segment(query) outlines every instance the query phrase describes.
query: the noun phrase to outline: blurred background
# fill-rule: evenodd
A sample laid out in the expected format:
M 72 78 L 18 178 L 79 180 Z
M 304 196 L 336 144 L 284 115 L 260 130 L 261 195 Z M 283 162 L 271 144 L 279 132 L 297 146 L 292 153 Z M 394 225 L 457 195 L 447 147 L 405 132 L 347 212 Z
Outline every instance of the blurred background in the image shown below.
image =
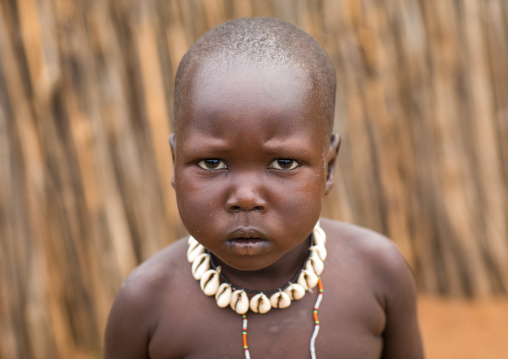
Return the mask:
M 413 269 L 420 292 L 420 317 L 428 358 L 505 358 L 507 354 L 508 281 L 508 2 L 501 0 L 179 0 L 1 0 L 0 5 L 0 358 L 101 358 L 103 332 L 109 309 L 122 281 L 136 265 L 186 233 L 179 220 L 170 181 L 172 166 L 168 140 L 171 129 L 174 74 L 182 55 L 197 38 L 213 26 L 235 17 L 268 16 L 292 22 L 314 36 L 330 55 L 337 71 L 338 87 L 335 126 L 343 138 L 335 189 L 327 198 L 323 215 L 370 228 L 388 235 L 398 245 Z

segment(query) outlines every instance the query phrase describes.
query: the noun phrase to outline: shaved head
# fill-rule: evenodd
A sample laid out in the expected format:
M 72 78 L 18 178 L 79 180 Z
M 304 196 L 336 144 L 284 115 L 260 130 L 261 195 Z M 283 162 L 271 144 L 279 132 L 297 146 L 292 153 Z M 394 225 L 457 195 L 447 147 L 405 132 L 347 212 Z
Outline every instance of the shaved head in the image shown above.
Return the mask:
M 310 35 L 293 25 L 282 21 L 270 18 L 241 18 L 226 22 L 215 27 L 203 35 L 187 52 L 181 61 L 176 74 L 175 85 L 174 118 L 174 129 L 177 133 L 178 125 L 181 120 L 183 106 L 195 73 L 199 69 L 201 75 L 215 71 L 225 71 L 240 65 L 256 66 L 261 69 L 267 66 L 300 69 L 306 72 L 312 81 L 311 93 L 320 101 L 320 120 L 330 134 L 332 130 L 334 113 L 336 81 L 334 68 L 328 56 L 321 46 Z

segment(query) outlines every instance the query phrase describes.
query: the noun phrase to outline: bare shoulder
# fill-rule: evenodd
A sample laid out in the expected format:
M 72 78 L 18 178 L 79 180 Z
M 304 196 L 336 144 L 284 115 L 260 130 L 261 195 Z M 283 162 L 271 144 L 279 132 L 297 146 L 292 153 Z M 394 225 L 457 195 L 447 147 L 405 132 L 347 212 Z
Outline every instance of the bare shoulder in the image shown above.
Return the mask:
M 336 297 L 344 308 L 348 308 L 347 313 L 356 313 L 358 319 L 367 312 L 367 318 L 363 317 L 367 327 L 372 328 L 371 333 L 380 335 L 383 341 L 381 358 L 423 358 L 422 344 L 418 325 L 416 305 L 417 301 L 416 288 L 411 269 L 402 255 L 393 242 L 384 236 L 373 231 L 353 225 L 322 219 L 321 224 L 327 235 L 327 243 L 328 255 L 325 272 L 329 270 L 327 282 L 335 286 L 332 290 Z M 356 308 L 360 302 L 362 308 Z
M 370 284 L 373 286 L 373 290 L 380 300 L 384 302 L 387 296 L 392 295 L 394 290 L 398 288 L 402 290 L 406 289 L 410 291 L 414 289 L 414 283 L 411 270 L 405 259 L 392 241 L 386 237 L 378 233 L 368 229 L 354 225 L 322 218 L 321 224 L 327 235 L 328 240 L 327 245 L 332 263 L 350 264 L 354 268 L 359 265 L 362 269 L 362 273 L 367 276 L 371 276 L 373 280 Z
M 137 267 L 125 280 L 118 292 L 109 316 L 106 329 L 105 346 L 105 358 L 147 358 L 147 346 L 153 333 L 157 327 L 161 312 L 170 302 L 171 292 L 170 288 L 175 286 L 186 273 L 182 273 L 182 268 L 187 268 L 185 259 L 186 241 L 180 240 L 163 249 Z
M 125 294 L 130 295 L 144 293 L 143 297 L 146 297 L 146 294 L 151 294 L 151 300 L 156 300 L 158 296 L 162 294 L 161 290 L 161 286 L 167 286 L 170 282 L 178 280 L 181 273 L 180 269 L 187 264 L 186 257 L 187 243 L 185 239 L 182 239 L 169 245 L 158 252 L 137 267 L 125 280 L 119 292 L 119 295 Z
M 399 251 L 390 239 L 376 232 L 363 227 L 358 226 L 351 224 L 328 219 L 322 218 L 320 222 L 327 235 L 327 238 L 331 240 L 330 244 L 339 245 L 345 250 L 344 246 L 361 254 L 374 257 L 373 261 L 376 257 L 393 256 L 402 258 Z

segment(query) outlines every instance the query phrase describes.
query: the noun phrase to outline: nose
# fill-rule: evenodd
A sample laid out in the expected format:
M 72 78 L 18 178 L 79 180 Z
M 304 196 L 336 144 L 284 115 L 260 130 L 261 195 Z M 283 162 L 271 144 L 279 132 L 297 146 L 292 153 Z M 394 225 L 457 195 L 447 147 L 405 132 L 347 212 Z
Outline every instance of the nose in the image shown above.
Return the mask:
M 226 210 L 231 213 L 243 211 L 256 211 L 260 213 L 266 212 L 267 208 L 267 202 L 266 202 L 262 179 L 254 174 L 245 174 L 241 175 L 238 175 L 231 179 L 231 185 L 226 202 Z

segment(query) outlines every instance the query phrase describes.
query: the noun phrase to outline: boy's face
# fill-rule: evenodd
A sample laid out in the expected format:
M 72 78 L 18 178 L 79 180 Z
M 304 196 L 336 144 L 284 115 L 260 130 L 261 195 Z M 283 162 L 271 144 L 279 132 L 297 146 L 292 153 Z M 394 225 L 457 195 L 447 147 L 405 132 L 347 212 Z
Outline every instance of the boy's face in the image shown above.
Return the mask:
M 301 69 L 268 66 L 238 66 L 223 72 L 195 70 L 187 92 L 178 121 L 177 134 L 171 140 L 175 163 L 174 182 L 180 216 L 188 232 L 225 263 L 239 270 L 256 270 L 265 268 L 274 263 L 308 237 L 319 217 L 324 196 L 333 185 L 333 174 L 329 176 L 338 148 L 338 139 L 331 142 L 319 112 L 319 102 L 311 96 L 312 79 Z

